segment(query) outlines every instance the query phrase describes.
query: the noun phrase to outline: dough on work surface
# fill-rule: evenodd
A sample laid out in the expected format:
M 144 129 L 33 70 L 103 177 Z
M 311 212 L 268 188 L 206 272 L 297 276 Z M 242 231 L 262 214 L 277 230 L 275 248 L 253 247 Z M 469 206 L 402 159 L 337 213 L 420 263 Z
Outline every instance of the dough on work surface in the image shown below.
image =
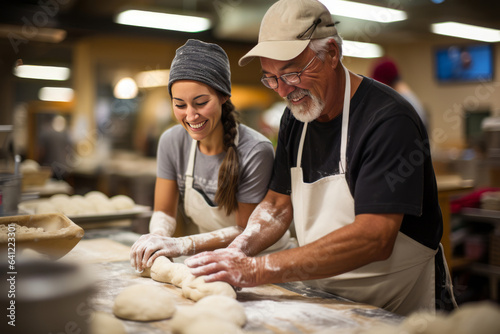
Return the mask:
M 56 213 L 60 213 L 60 212 L 56 206 L 53 203 L 49 202 L 45 202 L 38 204 L 35 208 L 35 214 L 41 214 Z
M 151 268 L 145 269 L 140 275 L 144 277 L 150 277 L 156 281 L 173 284 L 181 288 L 183 293 L 184 297 L 197 301 L 205 297 L 212 295 L 222 295 L 236 299 L 236 293 L 232 287 L 227 282 L 214 282 L 206 283 L 203 277 L 196 277 L 191 274 L 189 269 L 186 265 L 179 263 L 173 263 L 167 258 L 163 256 L 159 256 L 154 262 Z
M 234 289 L 228 283 L 224 282 L 215 282 L 205 283 L 203 275 L 190 281 L 182 286 L 182 290 L 184 297 L 197 301 L 205 297 L 212 295 L 221 295 L 236 299 L 236 293 Z
M 179 330 L 174 330 L 174 333 L 183 334 L 198 334 L 202 333 L 207 334 L 243 334 L 243 331 L 239 327 L 234 324 L 230 322 L 223 321 L 216 318 L 206 319 L 202 321 L 197 321 L 192 323 L 188 323 L 185 327 Z
M 125 327 L 121 321 L 110 314 L 102 312 L 97 312 L 93 314 L 93 316 L 90 325 L 90 334 L 126 334 Z
M 151 268 L 151 272 L 150 274 L 152 279 L 161 282 L 169 283 L 173 284 L 178 287 L 182 287 L 182 286 L 195 278 L 190 272 L 188 267 L 181 263 L 173 263 L 167 258 L 163 256 L 159 256 L 154 262 Z
M 243 326 L 246 322 L 246 316 L 243 306 L 237 301 L 229 297 L 213 295 L 202 299 L 193 306 L 185 306 L 178 309 L 170 323 L 174 333 L 239 333 L 239 328 Z M 207 330 L 201 330 L 197 332 L 193 329 L 203 329 L 204 327 Z M 212 327 L 212 332 L 208 330 Z
M 129 210 L 134 208 L 135 202 L 129 197 L 125 195 L 117 195 L 110 198 L 110 201 L 116 210 Z
M 150 321 L 170 318 L 175 312 L 176 308 L 172 296 L 162 287 L 151 285 L 144 285 L 138 284 L 125 288 L 115 299 L 113 309 L 113 313 L 118 317 L 125 319 L 139 321 Z

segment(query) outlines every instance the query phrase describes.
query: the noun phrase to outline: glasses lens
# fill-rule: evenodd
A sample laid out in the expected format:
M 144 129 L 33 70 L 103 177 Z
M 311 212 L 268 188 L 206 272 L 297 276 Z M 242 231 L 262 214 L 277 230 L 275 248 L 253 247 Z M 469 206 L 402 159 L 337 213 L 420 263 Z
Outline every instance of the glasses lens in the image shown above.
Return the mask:
M 282 80 L 288 85 L 295 85 L 300 84 L 300 76 L 297 74 L 299 73 L 289 73 L 291 74 L 286 74 L 281 76 Z
M 262 76 L 261 81 L 267 88 L 273 89 L 277 88 L 278 84 L 277 83 L 277 79 L 274 77 L 263 77 Z

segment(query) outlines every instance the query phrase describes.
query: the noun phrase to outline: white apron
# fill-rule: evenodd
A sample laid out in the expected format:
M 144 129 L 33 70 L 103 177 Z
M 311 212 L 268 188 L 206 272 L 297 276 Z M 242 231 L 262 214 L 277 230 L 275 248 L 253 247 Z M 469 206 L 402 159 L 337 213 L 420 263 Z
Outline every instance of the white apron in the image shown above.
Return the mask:
M 399 314 L 406 315 L 418 309 L 435 310 L 435 292 L 434 257 L 437 251 L 429 248 L 421 244 L 400 232 L 399 231 L 392 254 L 387 260 L 374 262 L 347 273 L 324 279 L 306 281 L 304 283 L 355 301 L 371 304 Z M 300 247 L 310 243 L 337 229 L 352 223 L 355 219 L 354 200 L 350 192 L 346 179 L 346 153 L 349 118 L 350 96 L 350 80 L 349 73 L 344 66 L 346 78 L 342 122 L 341 149 L 339 167 L 339 174 L 323 178 L 313 183 L 304 183 L 301 165 L 302 152 L 308 123 L 304 124 L 299 147 L 296 167 L 291 169 L 292 192 L 291 196 L 294 213 L 294 219 Z
M 205 233 L 232 226 L 236 226 L 236 215 L 234 211 L 227 217 L 225 210 L 221 210 L 216 206 L 212 206 L 208 203 L 200 192 L 193 188 L 194 176 L 194 165 L 197 147 L 197 141 L 193 140 L 191 145 L 190 154 L 186 171 L 186 181 L 184 200 L 184 210 L 187 216 L 198 226 L 200 233 Z M 260 254 L 262 254 L 288 248 L 290 247 L 290 233 L 288 230 L 284 236 L 273 245 Z M 234 143 L 238 146 L 238 135 Z

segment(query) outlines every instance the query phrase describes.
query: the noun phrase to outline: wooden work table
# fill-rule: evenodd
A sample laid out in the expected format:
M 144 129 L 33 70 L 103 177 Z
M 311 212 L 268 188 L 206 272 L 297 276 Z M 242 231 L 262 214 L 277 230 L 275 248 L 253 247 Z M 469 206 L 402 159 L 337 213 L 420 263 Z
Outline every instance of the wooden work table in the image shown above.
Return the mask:
M 244 288 L 237 293 L 237 299 L 244 307 L 248 321 L 242 330 L 254 333 L 313 333 L 327 328 L 344 329 L 371 326 L 377 323 L 398 324 L 404 318 L 373 306 L 351 302 L 337 296 L 310 288 L 299 282 L 282 284 L 272 284 L 249 288 Z M 129 247 L 140 235 L 126 231 L 105 230 L 86 231 L 84 239 L 61 260 L 82 262 L 96 273 L 95 293 L 92 295 L 90 303 L 96 311 L 111 313 L 115 297 L 124 288 L 133 284 L 150 284 L 162 286 L 170 293 L 178 306 L 195 304 L 194 302 L 183 297 L 181 289 L 169 284 L 160 283 L 137 275 L 129 264 Z M 122 321 L 128 333 L 171 333 L 169 320 L 149 322 Z

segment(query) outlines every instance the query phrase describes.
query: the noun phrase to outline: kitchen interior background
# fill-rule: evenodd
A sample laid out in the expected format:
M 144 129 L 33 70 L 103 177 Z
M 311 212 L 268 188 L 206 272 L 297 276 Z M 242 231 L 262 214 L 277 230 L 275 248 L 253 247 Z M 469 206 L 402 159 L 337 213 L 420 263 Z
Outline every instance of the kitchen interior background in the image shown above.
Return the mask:
M 232 100 L 239 111 L 243 122 L 275 140 L 283 105 L 279 96 L 260 84 L 260 62 L 254 61 L 242 68 L 236 62 L 256 43 L 261 17 L 274 1 L 266 0 L 144 0 L 140 1 L 42 0 L 3 1 L 0 7 L 0 128 L 10 133 L 9 139 L 2 133 L 2 169 L 11 169 L 14 154 L 52 167 L 52 178 L 63 181 L 75 195 L 98 189 L 108 195 L 126 194 L 140 204 L 152 206 L 156 168 L 156 144 L 161 133 L 175 123 L 167 90 L 168 68 L 177 48 L 191 38 L 217 43 L 225 49 L 231 61 L 233 92 Z M 429 133 L 445 222 L 443 241 L 454 277 L 459 302 L 481 299 L 498 300 L 498 280 L 500 273 L 500 195 L 500 83 L 498 71 L 500 67 L 500 31 L 494 31 L 492 40 L 453 37 L 432 33 L 432 24 L 452 21 L 500 30 L 500 3 L 496 1 L 436 0 L 379 0 L 359 2 L 383 7 L 372 11 L 369 19 L 347 17 L 354 11 L 333 17 L 339 22 L 338 29 L 344 40 L 374 44 L 345 44 L 344 64 L 355 73 L 369 76 L 374 63 L 383 56 L 391 57 L 398 64 L 401 76 L 422 102 L 427 114 Z M 208 29 L 196 32 L 184 32 L 118 24 L 119 14 L 127 10 L 140 10 L 197 16 L 209 19 Z M 481 63 L 486 71 L 477 77 L 439 78 L 438 71 L 443 69 L 438 56 L 445 52 L 449 67 L 458 51 L 469 51 L 473 62 Z M 57 66 L 62 73 L 59 79 L 36 79 L 23 77 L 21 65 Z M 493 206 L 481 208 L 481 195 L 487 190 Z M 133 230 L 144 233 L 147 221 L 133 221 Z M 388 9 L 402 10 L 407 18 L 385 22 L 397 14 Z M 335 15 L 338 2 L 324 0 Z M 466 202 L 477 211 L 462 210 Z M 475 59 L 477 47 L 484 58 Z M 57 94 L 50 95 L 54 87 Z

